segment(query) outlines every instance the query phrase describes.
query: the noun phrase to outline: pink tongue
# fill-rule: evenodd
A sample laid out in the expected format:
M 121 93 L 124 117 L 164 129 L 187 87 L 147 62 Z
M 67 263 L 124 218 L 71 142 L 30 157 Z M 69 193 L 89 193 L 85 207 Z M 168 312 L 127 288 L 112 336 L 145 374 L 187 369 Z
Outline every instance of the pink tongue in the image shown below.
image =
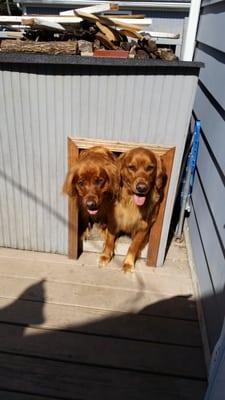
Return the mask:
M 87 210 L 90 215 L 96 215 L 98 211 L 99 210 Z
M 146 197 L 147 196 L 140 196 L 134 195 L 133 198 L 135 204 L 139 206 L 141 206 L 145 203 Z

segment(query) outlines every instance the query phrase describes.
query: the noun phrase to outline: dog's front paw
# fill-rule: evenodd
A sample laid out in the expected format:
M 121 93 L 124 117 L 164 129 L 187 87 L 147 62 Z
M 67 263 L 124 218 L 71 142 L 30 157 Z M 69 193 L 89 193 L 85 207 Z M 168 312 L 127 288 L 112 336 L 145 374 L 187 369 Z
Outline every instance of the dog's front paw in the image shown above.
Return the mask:
M 134 272 L 134 267 L 135 261 L 132 255 L 128 253 L 123 263 L 122 268 L 123 272 L 125 273 L 130 272 Z
M 111 256 L 107 255 L 103 253 L 103 254 L 100 255 L 98 262 L 99 267 L 105 267 L 110 261 L 111 260 Z

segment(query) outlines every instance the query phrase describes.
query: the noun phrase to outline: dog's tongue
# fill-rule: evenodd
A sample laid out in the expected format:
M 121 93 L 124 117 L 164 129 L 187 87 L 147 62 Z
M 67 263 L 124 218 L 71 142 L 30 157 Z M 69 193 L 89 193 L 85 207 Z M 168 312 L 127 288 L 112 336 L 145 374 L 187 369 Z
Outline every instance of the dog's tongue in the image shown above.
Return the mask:
M 88 210 L 90 209 L 87 210 L 90 215 L 96 215 L 98 211 L 99 210 Z
M 141 206 L 145 203 L 146 197 L 147 196 L 140 196 L 134 195 L 133 198 L 135 204 L 139 206 Z

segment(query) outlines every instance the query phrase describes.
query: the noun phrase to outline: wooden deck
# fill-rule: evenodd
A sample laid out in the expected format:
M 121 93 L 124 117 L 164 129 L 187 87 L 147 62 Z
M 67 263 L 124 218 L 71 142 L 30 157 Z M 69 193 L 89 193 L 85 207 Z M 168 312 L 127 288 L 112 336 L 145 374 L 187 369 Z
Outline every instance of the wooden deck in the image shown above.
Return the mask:
M 135 273 L 124 275 L 120 270 L 121 258 L 117 257 L 106 269 L 97 268 L 97 256 L 93 253 L 84 253 L 76 263 L 63 256 L 20 251 L 0 248 L 0 399 L 5 400 L 82 399 L 127 400 L 180 400 L 202 400 L 206 385 L 204 360 L 191 279 L 185 247 L 174 243 L 169 251 L 164 268 L 153 269 L 146 267 L 143 261 L 138 261 Z

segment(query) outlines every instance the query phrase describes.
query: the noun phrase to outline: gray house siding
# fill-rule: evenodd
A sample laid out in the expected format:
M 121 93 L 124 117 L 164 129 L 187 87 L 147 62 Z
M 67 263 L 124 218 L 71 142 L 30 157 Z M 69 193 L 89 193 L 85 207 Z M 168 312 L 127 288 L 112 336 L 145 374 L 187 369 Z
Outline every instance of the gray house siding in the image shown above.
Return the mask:
M 205 62 L 205 68 L 201 70 L 199 83 L 194 106 L 194 116 L 201 120 L 202 127 L 196 176 L 192 198 L 192 211 L 189 220 L 189 225 L 192 247 L 204 309 L 204 313 L 210 348 L 212 350 L 220 334 L 225 314 L 225 39 L 225 1 L 220 2 L 206 0 L 202 4 L 195 55 L 195 60 Z

